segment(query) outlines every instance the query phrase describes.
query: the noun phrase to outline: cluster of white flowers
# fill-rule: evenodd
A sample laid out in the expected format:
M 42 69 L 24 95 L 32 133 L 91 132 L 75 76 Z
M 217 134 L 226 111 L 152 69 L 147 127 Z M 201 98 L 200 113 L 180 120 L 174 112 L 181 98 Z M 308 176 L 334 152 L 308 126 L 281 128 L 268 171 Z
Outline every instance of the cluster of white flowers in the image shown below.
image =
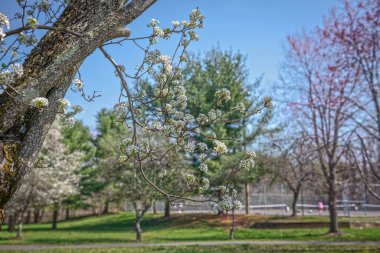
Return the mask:
M 197 145 L 200 151 L 204 152 L 204 151 L 208 150 L 208 148 L 207 144 L 203 142 L 199 142 L 198 144 L 197 142 Z
M 234 200 L 233 202 L 233 206 L 235 210 L 238 210 L 242 208 L 242 203 L 238 200 Z
M 190 141 L 190 143 L 189 141 L 186 145 L 185 144 L 183 148 L 185 152 L 189 152 L 190 153 L 194 152 L 196 145 L 195 147 L 195 142 Z
M 201 163 L 199 166 L 199 168 L 202 172 L 207 173 L 208 169 L 208 165 L 204 163 Z
M 208 112 L 207 117 L 208 115 L 208 122 L 216 123 L 217 122 L 223 118 L 223 114 L 221 110 L 215 109 L 217 110 L 213 109 L 212 109 Z
M 77 91 L 83 91 L 84 85 L 83 81 L 82 81 L 78 79 L 74 79 L 73 82 L 73 84 L 74 86 Z
M 167 39 L 170 37 L 171 31 L 171 30 L 167 28 L 166 29 L 162 29 L 159 27 L 160 21 L 153 18 L 152 18 L 150 22 L 147 26 L 153 28 L 153 32 L 152 35 L 153 35 L 149 40 L 151 44 L 155 44 L 158 42 L 158 38 L 162 38 Z
M 36 20 L 34 17 L 28 17 L 27 19 L 27 23 L 30 27 L 34 29 L 38 24 L 37 18 Z
M 194 175 L 190 174 L 187 174 L 186 177 L 186 181 L 189 182 L 187 183 L 191 185 L 194 184 L 195 180 L 196 179 Z
M 247 152 L 246 155 L 245 159 L 241 160 L 239 163 L 239 169 L 242 169 L 249 170 L 253 168 L 254 168 L 255 164 L 254 158 L 255 160 L 256 156 L 255 152 Z
M 239 103 L 235 108 L 235 110 L 239 111 L 240 113 L 244 113 L 246 109 L 245 105 L 243 104 L 245 103 Z
M 176 28 L 180 26 L 180 22 L 178 21 L 172 21 L 172 23 L 175 29 Z
M 49 104 L 49 102 L 47 98 L 41 97 L 37 97 L 31 100 L 31 105 L 37 108 L 46 108 Z
M 128 145 L 125 150 L 125 153 L 128 155 L 136 155 L 139 150 L 139 149 L 136 145 L 130 144 L 132 145 Z
M 213 151 L 218 155 L 220 155 L 224 154 L 228 152 L 228 148 L 227 147 L 223 142 L 216 140 L 213 141 L 214 145 Z
M 60 100 L 59 98 L 59 104 L 65 107 L 68 106 L 70 106 L 70 102 L 66 99 L 65 98 L 61 98 Z
M 16 64 L 11 64 L 9 69 L 3 70 L 0 74 L 0 84 L 3 85 L 9 85 L 13 83 L 15 79 L 21 77 L 23 74 L 23 68 L 21 64 L 15 63 Z
M 217 104 L 218 105 L 219 105 L 230 100 L 231 99 L 231 95 L 229 90 L 225 88 L 224 88 L 220 90 L 219 90 L 215 93 Z
M 204 17 L 199 10 L 200 9 L 194 9 L 190 14 L 190 22 L 186 21 L 182 21 L 182 24 L 187 27 L 190 28 L 194 28 L 198 26 L 199 28 L 203 28 L 203 23 Z
M 158 59 L 159 59 L 159 62 L 163 64 L 163 73 L 166 75 L 168 75 L 172 73 L 172 66 L 170 57 L 166 55 L 160 55 Z
M 10 23 L 8 18 L 5 14 L 1 13 L 0 14 L 0 41 L 3 41 L 3 38 L 6 36 L 3 29 L 3 25 L 5 25 L 9 30 L 10 26 Z
M 127 156 L 123 155 L 120 155 L 119 158 L 119 162 L 123 163 L 124 162 L 128 160 Z
M 240 201 L 238 200 L 236 200 L 237 194 L 237 193 L 236 189 L 232 189 L 231 194 L 227 194 L 230 192 L 229 189 L 224 186 L 220 186 L 218 190 L 222 196 L 222 197 L 221 201 L 218 202 L 217 207 L 219 210 L 224 211 L 226 212 L 234 209 L 237 210 L 242 208 L 242 205 Z
M 226 195 L 224 195 L 223 197 L 222 195 L 222 200 L 218 202 L 218 205 L 217 206 L 219 210 L 223 211 L 227 211 L 232 210 L 233 206 L 232 199 L 230 196 Z
M 62 98 L 58 100 L 59 106 L 58 111 L 62 113 L 66 113 L 67 112 L 66 107 L 69 106 L 70 106 L 70 102 L 66 99 L 64 98 Z
M 199 191 L 200 193 L 204 193 L 209 187 L 209 179 L 204 177 L 202 177 L 200 183 Z

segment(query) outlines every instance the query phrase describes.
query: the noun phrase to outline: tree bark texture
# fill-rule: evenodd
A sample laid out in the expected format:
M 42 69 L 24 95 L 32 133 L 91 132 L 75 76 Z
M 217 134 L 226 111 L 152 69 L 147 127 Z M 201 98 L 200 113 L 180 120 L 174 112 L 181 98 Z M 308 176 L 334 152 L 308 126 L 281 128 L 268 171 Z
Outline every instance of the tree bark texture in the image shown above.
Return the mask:
M 0 167 L 0 218 L 4 218 L 4 207 L 20 185 L 25 174 L 30 170 L 34 163 L 44 139 L 57 114 L 60 99 L 64 97 L 78 68 L 87 57 L 105 42 L 115 38 L 128 36 L 130 32 L 124 27 L 135 19 L 156 1 L 154 0 L 133 0 L 124 5 L 122 0 L 95 0 L 91 1 L 85 0 L 72 0 L 55 23 L 53 27 L 63 27 L 80 34 L 80 36 L 60 31 L 49 31 L 39 42 L 26 59 L 23 65 L 24 74 L 12 84 L 13 89 L 9 88 L 0 95 L 0 152 L 1 156 Z M 46 97 L 49 101 L 48 107 L 42 110 L 30 106 L 30 101 L 36 97 Z

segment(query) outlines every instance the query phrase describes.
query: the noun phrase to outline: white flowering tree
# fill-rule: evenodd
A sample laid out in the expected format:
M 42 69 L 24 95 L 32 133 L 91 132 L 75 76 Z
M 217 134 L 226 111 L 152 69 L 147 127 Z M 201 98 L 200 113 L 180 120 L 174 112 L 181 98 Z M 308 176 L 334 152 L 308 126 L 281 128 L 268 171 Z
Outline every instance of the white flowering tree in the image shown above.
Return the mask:
M 28 173 L 25 179 L 25 183 L 24 183 L 13 197 L 8 206 L 7 214 L 13 213 L 18 227 L 17 232 L 17 239 L 23 239 L 22 230 L 23 222 L 25 214 L 27 210 L 36 206 L 45 206 L 49 203 L 45 197 L 45 192 L 49 190 L 44 183 L 38 173 L 37 168 Z
M 62 132 L 62 127 L 59 121 L 55 121 L 52 126 L 43 145 L 39 156 L 39 160 L 33 169 L 27 175 L 25 181 L 12 199 L 8 206 L 15 212 L 18 229 L 17 238 L 22 240 L 22 225 L 25 212 L 30 208 L 37 206 L 43 206 L 54 205 L 53 228 L 56 228 L 58 213 L 58 206 L 66 196 L 77 193 L 80 178 L 76 172 L 80 166 L 82 154 L 77 152 L 69 153 L 67 148 L 63 142 Z
M 187 108 L 186 89 L 180 67 L 186 59 L 185 52 L 190 43 L 199 39 L 196 30 L 203 27 L 203 16 L 198 9 L 192 10 L 188 20 L 175 21 L 169 26 L 162 28 L 158 20 L 152 19 L 149 25 L 151 35 L 135 38 L 129 37 L 130 31 L 124 28 L 152 4 L 155 0 L 133 0 L 128 2 L 123 0 L 101 1 L 74 0 L 67 3 L 58 1 L 63 9 L 52 7 L 51 3 L 44 5 L 39 0 L 37 5 L 21 5 L 31 17 L 16 16 L 24 21 L 23 27 L 1 33 L 4 43 L 11 43 L 8 38 L 22 33 L 33 41 L 33 32 L 37 29 L 50 30 L 35 46 L 31 53 L 27 55 L 22 68 L 18 65 L 12 65 L 17 58 L 4 65 L 2 77 L 6 78 L 1 84 L 3 91 L 0 95 L 0 133 L 3 139 L 1 149 L 2 157 L 0 193 L 0 209 L 4 206 L 18 187 L 27 170 L 32 166 L 44 138 L 57 113 L 65 114 L 69 121 L 80 108 L 74 107 L 68 112 L 64 110 L 69 102 L 62 99 L 71 84 L 87 99 L 96 98 L 95 94 L 89 98 L 84 93 L 83 83 L 77 73 L 78 69 L 85 58 L 98 48 L 114 68 L 117 76 L 120 80 L 121 92 L 115 110 L 119 115 L 118 124 L 124 124 L 131 129 L 132 137 L 123 143 L 122 151 L 126 157 L 125 162 L 133 162 L 141 175 L 148 184 L 171 201 L 185 197 L 191 192 L 187 189 L 173 193 L 160 188 L 149 177 L 144 167 L 147 161 L 160 161 L 171 151 L 181 151 L 194 154 L 204 161 L 212 156 L 220 156 L 229 152 L 228 146 L 211 130 L 202 131 L 202 126 L 226 123 L 236 123 L 260 112 L 263 108 L 272 106 L 269 97 L 257 108 L 248 110 L 240 105 L 233 106 L 228 110 L 223 110 L 222 104 L 229 103 L 231 96 L 227 86 L 216 91 L 213 105 L 196 115 L 190 114 Z M 130 71 L 123 65 L 115 61 L 108 52 L 107 47 L 123 44 L 128 41 L 134 43 L 143 55 L 143 61 L 134 71 Z M 144 136 L 147 132 L 156 134 L 165 139 L 171 144 L 167 151 L 162 153 L 149 146 Z M 194 192 L 206 195 L 209 187 L 208 176 L 196 177 L 188 175 Z M 171 56 L 161 54 L 156 45 L 159 39 L 179 38 Z M 228 174 L 232 176 L 253 163 L 254 155 L 249 152 L 242 161 L 233 166 Z M 56 20 L 50 18 L 43 26 L 34 17 L 52 12 L 61 16 Z M 143 79 L 153 82 L 153 89 L 144 89 Z M 213 143 L 211 147 L 202 142 L 197 142 L 197 135 Z M 8 26 L 8 18 L 2 15 L 2 25 Z M 16 36 L 18 43 L 25 43 Z M 231 119 L 230 114 L 237 115 Z M 205 198 L 199 201 L 210 201 Z M 6 68 L 12 68 L 7 72 Z
M 48 133 L 40 152 L 40 167 L 34 169 L 36 172 L 41 183 L 45 186 L 46 190 L 43 192 L 44 196 L 54 208 L 53 213 L 53 219 L 52 228 L 55 229 L 57 228 L 58 215 L 59 207 L 64 199 L 68 196 L 78 193 L 80 176 L 78 172 L 80 168 L 82 159 L 82 153 L 76 152 L 70 153 L 63 142 L 62 131 L 62 126 L 58 119 L 53 124 L 49 132 Z

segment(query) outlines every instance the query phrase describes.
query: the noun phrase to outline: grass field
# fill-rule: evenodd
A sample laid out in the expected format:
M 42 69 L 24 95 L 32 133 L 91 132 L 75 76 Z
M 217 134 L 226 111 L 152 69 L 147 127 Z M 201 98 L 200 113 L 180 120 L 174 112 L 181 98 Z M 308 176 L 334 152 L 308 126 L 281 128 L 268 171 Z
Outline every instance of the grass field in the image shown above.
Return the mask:
M 27 251 L 29 252 L 38 253 L 36 252 L 45 253 L 79 253 L 83 252 L 90 253 L 196 253 L 229 253 L 233 252 L 240 253 L 268 253 L 281 252 L 292 253 L 299 252 L 306 253 L 311 252 L 328 253 L 346 253 L 350 252 L 363 253 L 374 253 L 380 251 L 380 247 L 371 245 L 361 246 L 330 246 L 308 245 L 288 245 L 277 247 L 266 245 L 265 246 L 259 245 L 227 245 L 225 246 L 186 246 L 164 247 L 151 247 L 129 248 L 123 247 L 119 248 L 99 249 L 59 249 L 39 250 Z M 11 251 L 14 253 L 25 253 L 25 251 Z
M 135 234 L 133 224 L 135 216 L 131 213 L 116 214 L 96 217 L 83 218 L 69 221 L 60 222 L 56 231 L 51 230 L 51 224 L 38 224 L 24 225 L 24 240 L 15 240 L 16 232 L 10 233 L 6 231 L 6 225 L 0 233 L 0 244 L 67 244 L 90 243 L 122 243 L 135 241 Z M 143 233 L 143 242 L 164 242 L 197 241 L 224 240 L 228 240 L 228 231 L 229 221 L 228 217 L 221 218 L 214 215 L 174 215 L 171 219 L 165 220 L 159 215 L 148 214 L 144 219 L 142 223 Z M 288 219 L 281 217 L 249 216 L 239 216 L 238 221 L 239 227 L 236 233 L 236 240 L 303 240 L 350 241 L 380 241 L 380 228 L 342 229 L 343 234 L 339 236 L 326 236 L 327 229 L 255 229 L 249 228 L 249 224 L 254 221 L 273 220 L 281 220 L 285 222 L 294 220 L 294 218 Z M 296 220 L 311 221 L 325 221 L 326 217 L 307 217 L 303 218 L 296 218 Z M 358 221 L 379 221 L 378 217 L 371 218 L 353 218 Z

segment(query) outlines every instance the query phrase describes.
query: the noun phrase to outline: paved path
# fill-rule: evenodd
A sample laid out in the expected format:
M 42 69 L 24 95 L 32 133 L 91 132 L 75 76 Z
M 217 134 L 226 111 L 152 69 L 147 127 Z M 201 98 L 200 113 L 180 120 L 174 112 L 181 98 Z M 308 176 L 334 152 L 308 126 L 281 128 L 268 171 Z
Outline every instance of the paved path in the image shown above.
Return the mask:
M 162 243 L 124 243 L 84 244 L 58 245 L 60 244 L 52 245 L 0 245 L 0 251 L 5 250 L 9 251 L 12 250 L 26 250 L 24 251 L 43 249 L 62 249 L 73 248 L 77 249 L 100 248 L 125 247 L 141 247 L 164 246 L 186 246 L 199 245 L 204 246 L 227 245 L 291 245 L 357 245 L 378 245 L 380 249 L 380 242 L 373 242 L 351 241 L 344 242 L 322 241 L 282 241 L 278 240 L 272 241 L 260 241 L 236 240 L 234 241 L 202 241 L 184 242 Z

